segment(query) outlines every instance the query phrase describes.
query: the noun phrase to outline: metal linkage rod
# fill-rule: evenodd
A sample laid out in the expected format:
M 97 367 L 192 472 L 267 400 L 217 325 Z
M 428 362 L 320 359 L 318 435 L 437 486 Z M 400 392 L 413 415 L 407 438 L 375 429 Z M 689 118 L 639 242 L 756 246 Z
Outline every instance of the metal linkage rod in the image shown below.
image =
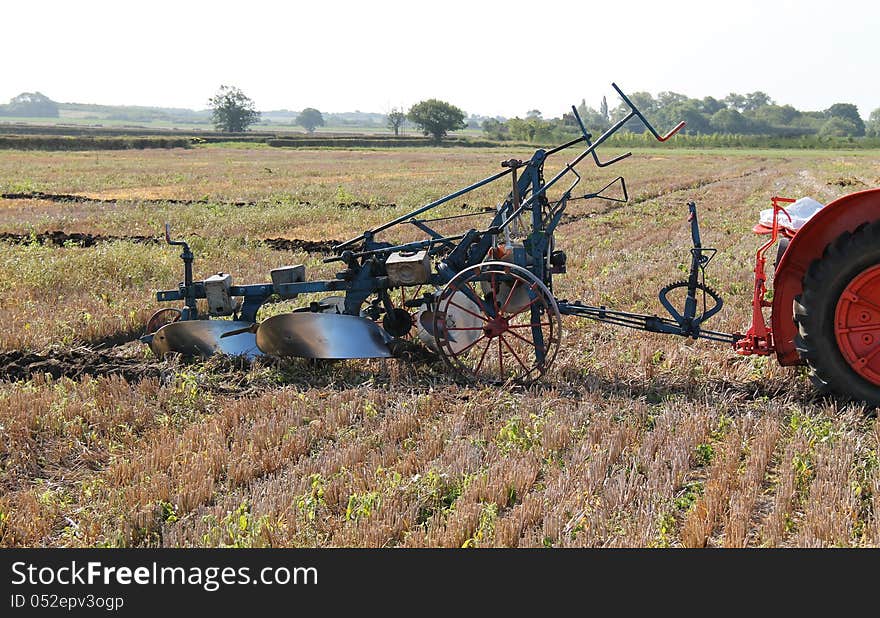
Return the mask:
M 741 335 L 701 329 L 694 335 L 686 332 L 678 323 L 673 320 L 652 315 L 639 314 L 613 310 L 563 301 L 559 303 L 559 311 L 564 315 L 572 315 L 634 329 L 665 334 L 670 334 L 710 340 L 733 345 L 743 337 Z
M 384 224 L 372 229 L 365 233 L 344 242 L 334 247 L 334 250 L 339 251 L 363 239 L 368 235 L 372 235 L 378 233 L 396 225 L 407 222 L 410 219 L 420 214 L 467 193 L 499 179 L 512 172 L 512 169 L 506 169 L 471 185 L 421 207 Z

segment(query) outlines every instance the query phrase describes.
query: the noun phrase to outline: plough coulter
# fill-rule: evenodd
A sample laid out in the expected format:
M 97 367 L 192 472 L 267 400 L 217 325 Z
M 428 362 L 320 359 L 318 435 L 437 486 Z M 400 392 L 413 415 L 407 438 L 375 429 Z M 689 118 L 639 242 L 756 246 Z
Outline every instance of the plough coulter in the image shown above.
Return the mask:
M 705 325 L 723 306 L 722 296 L 704 284 L 704 272 L 717 251 L 702 244 L 696 203 L 688 203 L 692 247 L 688 278 L 662 287 L 658 299 L 668 315 L 649 315 L 558 299 L 554 294 L 554 277 L 566 272 L 566 255 L 553 238 L 569 203 L 579 200 L 628 201 L 625 179 L 620 176 L 598 191 L 575 194 L 581 178 L 575 167 L 589 157 L 601 169 L 631 156 L 628 152 L 603 161 L 596 150 L 629 122 L 640 122 L 658 141 L 666 141 L 686 124 L 682 123 L 661 135 L 616 84 L 612 84 L 629 111 L 599 136 L 590 135 L 574 107 L 571 111 L 581 136 L 556 147 L 536 150 L 529 160 L 506 159 L 497 173 L 338 244 L 325 262 L 341 266 L 332 280 L 309 280 L 301 264 L 272 269 L 270 283 L 234 285 L 230 274 L 220 273 L 199 281 L 193 278 L 194 255 L 185 241 L 172 240 L 166 223 L 166 241 L 182 249 L 184 279 L 176 288 L 157 292 L 158 301 L 182 303 L 181 307 L 160 309 L 150 320 L 143 340 L 155 353 L 268 355 L 326 359 L 391 357 L 397 340 L 415 338 L 444 359 L 452 371 L 467 379 L 529 384 L 550 369 L 562 341 L 562 316 L 575 316 L 650 332 L 713 340 L 742 355 L 775 355 L 782 365 L 809 364 L 818 387 L 880 405 L 880 188 L 849 194 L 821 208 L 796 230 L 785 224 L 791 199 L 773 197 L 771 216 L 761 230 L 769 236 L 756 252 L 752 321 L 745 334 L 719 332 Z M 506 186 L 498 205 L 486 212 L 431 217 L 431 210 L 495 182 Z M 258 321 L 258 312 L 269 299 L 292 300 L 305 293 L 320 296 L 295 310 Z M 437 231 L 439 222 L 461 222 L 480 214 L 488 223 L 444 235 Z M 576 147 L 580 150 L 549 179 L 544 176 L 545 162 Z M 766 252 L 778 244 L 772 300 L 767 293 Z M 401 226 L 418 231 L 419 239 L 405 242 L 388 240 Z

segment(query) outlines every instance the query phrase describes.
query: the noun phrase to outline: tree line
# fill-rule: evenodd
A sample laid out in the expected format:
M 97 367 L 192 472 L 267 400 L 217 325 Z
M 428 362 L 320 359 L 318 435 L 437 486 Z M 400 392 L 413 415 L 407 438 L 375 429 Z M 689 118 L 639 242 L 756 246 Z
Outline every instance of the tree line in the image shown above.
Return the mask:
M 725 135 L 760 136 L 791 138 L 803 137 L 836 138 L 880 137 L 880 108 L 872 111 L 867 122 L 863 121 L 856 106 L 850 103 L 836 103 L 821 111 L 801 111 L 790 105 L 778 105 L 765 92 L 758 91 L 746 94 L 731 93 L 721 100 L 710 96 L 698 99 L 674 92 L 660 92 L 655 98 L 650 92 L 636 92 L 629 96 L 639 109 L 658 127 L 670 127 L 682 120 L 688 123 L 682 133 L 694 136 Z M 580 133 L 574 114 L 567 113 L 558 118 L 544 119 L 539 109 L 528 110 L 525 118 L 467 118 L 461 109 L 445 101 L 429 99 L 415 104 L 406 111 L 395 108 L 385 116 L 387 128 L 397 136 L 405 121 L 410 121 L 425 135 L 439 141 L 450 132 L 470 126 L 481 128 L 490 139 L 535 142 L 560 141 Z M 253 101 L 237 87 L 224 85 L 208 102 L 212 121 L 219 132 L 244 132 L 262 117 Z M 59 105 L 40 92 L 25 92 L 11 99 L 9 104 L 0 106 L 0 116 L 35 117 L 59 117 Z M 589 131 L 598 135 L 630 112 L 624 103 L 612 108 L 604 97 L 597 108 L 589 107 L 583 99 L 576 110 Z M 298 114 L 294 122 L 311 133 L 326 123 L 323 115 L 317 108 L 307 107 Z M 624 126 L 625 132 L 642 133 L 646 128 L 635 118 Z
M 387 125 L 397 137 L 404 120 L 409 120 L 419 127 L 423 134 L 439 142 L 448 132 L 465 128 L 465 113 L 454 105 L 435 99 L 428 99 L 412 106 L 407 113 L 394 109 L 387 115 Z M 260 112 L 256 111 L 254 102 L 238 88 L 229 86 L 222 86 L 217 94 L 208 101 L 212 111 L 212 119 L 218 131 L 229 132 L 241 132 L 260 119 Z M 314 108 L 306 108 L 297 116 L 296 123 L 311 133 L 319 126 L 324 126 L 325 122 L 322 113 Z
M 765 92 L 757 91 L 745 95 L 732 93 L 720 100 L 710 96 L 698 99 L 674 92 L 661 92 L 655 97 L 647 92 L 634 92 L 629 99 L 658 127 L 671 127 L 683 119 L 687 124 L 682 133 L 693 135 L 756 135 L 778 137 L 847 137 L 880 137 L 880 107 L 872 112 L 866 124 L 860 116 L 857 107 L 850 103 L 836 103 L 823 111 L 800 111 L 790 105 L 778 105 Z M 482 129 L 490 139 L 538 142 L 561 140 L 580 131 L 573 113 L 566 113 L 561 118 L 543 119 L 539 110 L 531 110 L 522 118 L 492 118 L 483 120 Z M 629 108 L 623 103 L 611 109 L 604 97 L 598 109 L 588 106 L 583 99 L 577 107 L 577 111 L 588 130 L 598 135 L 629 113 Z M 646 129 L 636 118 L 624 125 L 623 129 L 633 133 L 643 133 Z

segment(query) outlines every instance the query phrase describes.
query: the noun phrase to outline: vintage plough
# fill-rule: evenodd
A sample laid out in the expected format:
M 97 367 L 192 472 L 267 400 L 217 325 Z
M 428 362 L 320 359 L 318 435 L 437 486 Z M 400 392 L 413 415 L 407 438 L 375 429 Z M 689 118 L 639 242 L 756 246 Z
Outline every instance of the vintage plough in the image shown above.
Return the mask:
M 704 283 L 704 272 L 717 250 L 702 246 L 696 204 L 688 203 L 692 245 L 688 278 L 662 287 L 658 297 L 668 316 L 646 315 L 558 299 L 553 294 L 553 276 L 566 272 L 566 253 L 555 246 L 554 233 L 571 201 L 597 199 L 627 202 L 626 181 L 620 176 L 600 190 L 574 195 L 581 178 L 574 168 L 589 156 L 601 169 L 631 156 L 629 152 L 603 162 L 596 149 L 630 121 L 639 121 L 658 141 L 666 141 L 686 124 L 682 122 L 662 136 L 617 85 L 612 84 L 629 111 L 598 137 L 591 136 L 572 107 L 581 136 L 554 148 L 537 150 L 528 161 L 512 159 L 501 162 L 501 171 L 335 246 L 336 255 L 323 261 L 342 265 L 334 279 L 309 281 L 301 264 L 271 270 L 271 283 L 233 285 L 230 274 L 220 273 L 199 281 L 193 279 L 193 254 L 185 242 L 172 240 L 166 224 L 166 241 L 181 247 L 185 278 L 176 289 L 157 292 L 159 302 L 183 302 L 183 307 L 161 309 L 150 319 L 144 340 L 158 356 L 172 351 L 188 355 L 229 354 L 291 356 L 321 359 L 390 357 L 397 341 L 414 335 L 462 377 L 497 382 L 529 383 L 544 374 L 552 364 L 562 340 L 562 316 L 570 315 L 646 331 L 712 340 L 732 346 L 737 354 L 776 355 L 781 365 L 810 364 L 817 386 L 874 403 L 880 403 L 880 221 L 880 189 L 849 194 L 824 207 L 795 233 L 787 231 L 775 269 L 772 301 L 767 299 L 765 254 L 780 238 L 787 199 L 773 198 L 769 240 L 760 247 L 756 256 L 752 322 L 745 335 L 708 330 L 704 324 L 724 306 L 721 296 Z M 489 184 L 506 181 L 506 195 L 492 211 L 488 225 L 445 236 L 436 230 L 437 224 L 482 213 L 426 217 L 427 212 Z M 270 299 L 293 299 L 302 294 L 326 295 L 293 311 L 258 321 L 258 311 Z M 583 149 L 548 180 L 543 176 L 546 160 L 579 144 Z M 389 231 L 402 225 L 417 229 L 422 237 L 409 243 L 385 240 Z M 763 308 L 772 308 L 768 326 Z M 554 186 L 559 196 L 551 199 L 548 193 Z

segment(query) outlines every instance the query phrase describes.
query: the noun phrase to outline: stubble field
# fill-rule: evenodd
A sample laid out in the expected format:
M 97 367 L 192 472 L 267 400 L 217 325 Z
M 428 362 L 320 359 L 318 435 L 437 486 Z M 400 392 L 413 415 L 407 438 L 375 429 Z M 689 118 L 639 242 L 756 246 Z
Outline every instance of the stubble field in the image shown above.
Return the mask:
M 498 149 L 293 150 L 212 147 L 170 151 L 38 153 L 3 151 L 0 157 L 0 406 L 0 546 L 396 546 L 411 547 L 726 546 L 880 546 L 880 425 L 859 406 L 815 397 L 804 370 L 780 368 L 772 359 L 738 357 L 723 345 L 628 331 L 568 317 L 559 356 L 544 381 L 528 389 L 461 385 L 452 380 L 441 361 L 420 353 L 409 358 L 324 364 L 295 360 L 158 360 L 136 339 L 156 307 L 155 290 L 173 288 L 182 277 L 178 252 L 158 242 L 164 220 L 195 249 L 197 279 L 225 270 L 239 283 L 267 282 L 270 268 L 304 262 L 312 278 L 331 277 L 337 268 L 321 263 L 328 240 L 341 240 L 499 170 L 499 161 L 531 153 Z M 725 296 L 725 307 L 708 327 L 729 332 L 745 330 L 749 309 L 756 238 L 750 229 L 773 195 L 829 200 L 855 190 L 880 185 L 880 153 L 683 151 L 655 149 L 638 152 L 609 171 L 581 165 L 585 192 L 626 175 L 631 203 L 577 202 L 559 229 L 556 246 L 568 252 L 568 273 L 554 280 L 557 297 L 648 313 L 661 312 L 655 290 L 681 277 L 689 260 L 685 202 L 697 201 L 706 245 L 719 248 L 706 282 Z M 445 205 L 440 214 L 477 213 L 496 204 L 506 184 Z

